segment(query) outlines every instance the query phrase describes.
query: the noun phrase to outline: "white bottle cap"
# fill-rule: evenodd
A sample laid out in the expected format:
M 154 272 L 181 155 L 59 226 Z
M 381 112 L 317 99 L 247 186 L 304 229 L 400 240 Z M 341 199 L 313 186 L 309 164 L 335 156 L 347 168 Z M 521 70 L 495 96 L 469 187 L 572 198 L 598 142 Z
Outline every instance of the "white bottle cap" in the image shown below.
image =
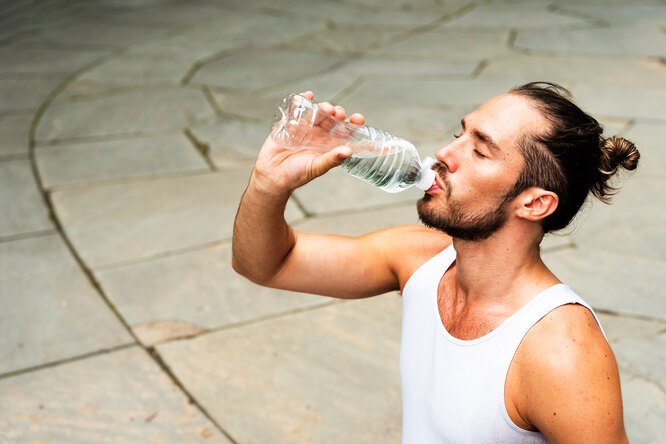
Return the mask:
M 437 162 L 434 158 L 426 157 L 421 164 L 422 168 L 420 180 L 415 184 L 417 187 L 425 191 L 431 188 L 435 180 L 436 175 L 435 171 L 431 169 L 433 165 Z

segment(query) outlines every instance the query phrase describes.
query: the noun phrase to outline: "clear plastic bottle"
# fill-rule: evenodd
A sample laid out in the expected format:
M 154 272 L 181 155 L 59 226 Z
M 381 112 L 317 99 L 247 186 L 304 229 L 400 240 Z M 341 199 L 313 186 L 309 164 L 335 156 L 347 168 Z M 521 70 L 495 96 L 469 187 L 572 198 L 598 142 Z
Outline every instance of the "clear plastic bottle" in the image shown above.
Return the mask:
M 293 149 L 305 148 L 320 152 L 326 152 L 340 145 L 347 145 L 352 149 L 353 155 L 341 164 L 344 170 L 353 176 L 375 185 L 386 192 L 395 193 L 406 189 L 414 185 L 423 190 L 429 189 L 434 183 L 435 173 L 431 168 L 434 161 L 428 157 L 421 163 L 417 150 L 410 142 L 378 129 L 368 126 L 360 126 L 337 120 L 327 113 L 319 110 L 317 104 L 300 95 L 289 94 L 278 108 L 271 136 L 275 142 L 286 148 Z

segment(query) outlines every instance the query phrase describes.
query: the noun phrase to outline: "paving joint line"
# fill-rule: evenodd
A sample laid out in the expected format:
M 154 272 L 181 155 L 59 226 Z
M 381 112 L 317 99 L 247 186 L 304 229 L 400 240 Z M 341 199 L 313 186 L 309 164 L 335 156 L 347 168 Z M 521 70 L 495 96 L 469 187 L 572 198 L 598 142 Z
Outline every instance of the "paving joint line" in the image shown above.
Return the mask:
M 53 228 L 51 229 L 43 230 L 27 232 L 18 234 L 6 235 L 0 236 L 0 243 L 3 243 L 28 239 L 41 237 L 45 237 L 51 235 L 58 234 L 57 229 Z
M 48 187 L 43 187 L 44 191 L 49 193 L 75 190 L 83 188 L 91 189 L 112 186 L 154 182 L 163 180 L 167 180 L 190 177 L 209 175 L 218 172 L 207 169 L 194 169 L 187 170 L 141 175 L 132 177 L 126 177 L 105 179 L 94 181 L 87 181 L 59 184 Z
M 164 360 L 158 350 L 154 346 L 146 347 L 142 346 L 144 349 L 159 367 L 183 393 L 187 398 L 188 402 L 196 407 L 232 444 L 238 444 L 238 441 L 233 438 L 217 421 L 186 387 L 181 382 Z
M 142 344 L 128 323 L 107 296 L 93 272 L 85 263 L 74 246 L 60 222 L 49 192 L 44 188 L 42 179 L 37 165 L 35 149 L 35 134 L 42 117 L 58 95 L 86 72 L 117 56 L 123 50 L 118 50 L 100 58 L 73 74 L 58 85 L 55 89 L 50 92 L 35 113 L 29 132 L 29 150 L 31 166 L 34 179 L 38 188 L 41 192 L 42 198 L 58 233 L 72 256 L 77 263 L 82 272 L 113 314 L 124 327 L 134 341 L 133 345 L 141 347 L 153 358 L 154 362 L 164 368 L 160 363 L 161 359 L 156 359 L 154 353 L 150 353 L 149 349 Z M 229 434 L 215 421 L 211 417 L 203 407 L 184 387 L 180 381 L 170 370 L 167 375 L 174 384 L 180 388 L 183 394 L 193 401 L 198 410 L 207 417 L 219 432 L 223 434 L 231 440 Z
M 66 358 L 53 361 L 38 365 L 11 371 L 0 374 L 0 380 L 22 375 L 66 364 L 80 361 L 102 355 L 116 352 L 134 347 L 141 347 L 136 343 L 127 343 L 107 348 Z
M 217 167 L 209 156 L 210 148 L 208 144 L 204 142 L 199 140 L 195 135 L 190 128 L 185 128 L 183 132 L 184 135 L 206 163 L 211 171 L 216 171 Z

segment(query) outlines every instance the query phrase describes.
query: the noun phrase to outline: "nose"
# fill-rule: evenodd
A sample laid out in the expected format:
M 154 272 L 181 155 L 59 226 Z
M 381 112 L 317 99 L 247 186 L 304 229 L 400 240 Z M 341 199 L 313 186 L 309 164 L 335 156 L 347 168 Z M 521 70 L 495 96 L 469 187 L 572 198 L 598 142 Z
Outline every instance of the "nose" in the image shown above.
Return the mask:
M 448 172 L 451 173 L 455 172 L 459 164 L 457 153 L 456 144 L 456 139 L 449 144 L 438 149 L 435 154 L 436 159 L 440 162 L 446 165 Z

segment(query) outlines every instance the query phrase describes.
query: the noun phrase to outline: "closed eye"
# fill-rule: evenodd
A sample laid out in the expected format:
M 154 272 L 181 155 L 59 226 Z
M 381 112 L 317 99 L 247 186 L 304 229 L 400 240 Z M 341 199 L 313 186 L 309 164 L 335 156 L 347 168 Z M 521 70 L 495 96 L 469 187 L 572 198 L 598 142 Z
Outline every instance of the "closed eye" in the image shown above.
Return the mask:
M 478 156 L 482 158 L 486 158 L 487 156 L 480 152 L 479 150 L 475 149 L 474 148 L 474 153 Z

